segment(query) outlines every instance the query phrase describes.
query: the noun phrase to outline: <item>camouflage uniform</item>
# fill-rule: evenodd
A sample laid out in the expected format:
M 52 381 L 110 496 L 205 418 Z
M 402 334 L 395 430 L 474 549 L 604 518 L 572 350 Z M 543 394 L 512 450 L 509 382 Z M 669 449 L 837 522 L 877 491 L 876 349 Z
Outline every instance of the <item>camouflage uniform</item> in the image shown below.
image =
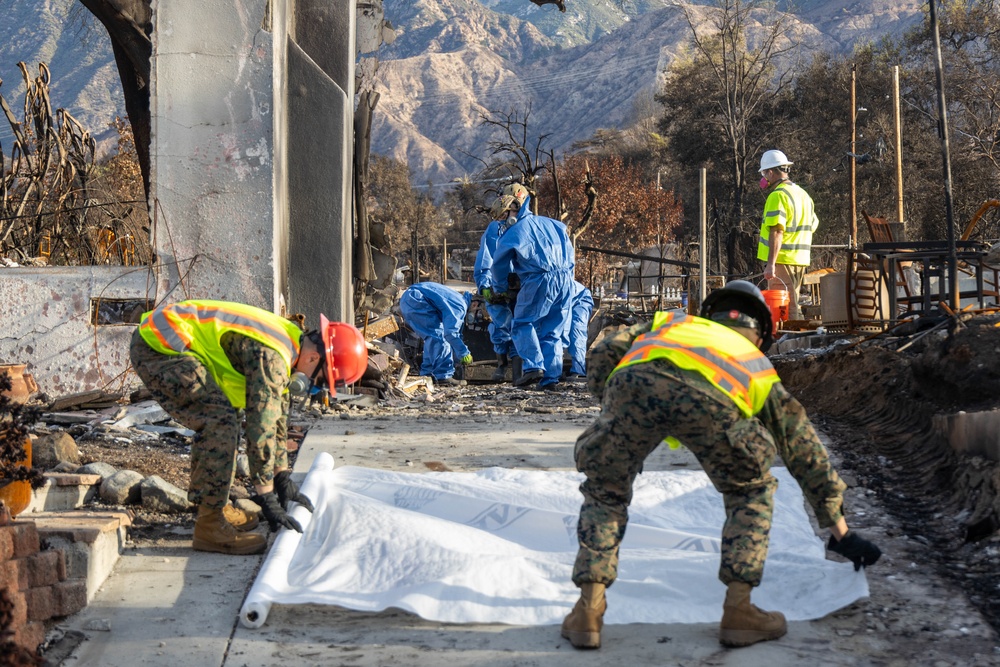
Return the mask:
M 151 349 L 136 329 L 129 352 L 133 367 L 153 396 L 177 421 L 198 432 L 191 451 L 191 475 L 188 497 L 194 503 L 216 509 L 225 506 L 234 479 L 241 418 L 208 370 L 197 358 L 189 354 L 165 355 Z M 266 485 L 272 482 L 275 470 L 288 468 L 286 413 L 288 409 L 288 395 L 285 391 L 289 377 L 288 367 L 278 352 L 252 338 L 230 332 L 223 334 L 220 343 L 234 369 L 244 375 L 247 381 L 246 437 L 252 484 Z
M 732 401 L 697 373 L 684 371 L 662 358 L 624 367 L 606 380 L 637 336 L 650 330 L 650 323 L 636 325 L 602 341 L 588 356 L 588 388 L 603 402 L 600 417 L 576 440 L 575 457 L 578 470 L 588 477 L 580 487 L 584 498 L 578 525 L 579 550 L 573 572 L 573 583 L 614 583 L 617 571 L 619 546 L 625 532 L 634 479 L 641 470 L 645 459 L 668 435 L 676 438 L 694 453 L 717 490 L 723 494 L 726 518 L 722 533 L 719 579 L 725 584 L 737 581 L 757 586 L 762 578 L 777 482 L 768 470 L 778 453 L 816 513 L 820 527 L 829 527 L 842 517 L 842 494 L 846 487 L 829 463 L 826 451 L 799 402 L 778 383 L 773 386 L 763 409 L 753 418 L 745 419 Z

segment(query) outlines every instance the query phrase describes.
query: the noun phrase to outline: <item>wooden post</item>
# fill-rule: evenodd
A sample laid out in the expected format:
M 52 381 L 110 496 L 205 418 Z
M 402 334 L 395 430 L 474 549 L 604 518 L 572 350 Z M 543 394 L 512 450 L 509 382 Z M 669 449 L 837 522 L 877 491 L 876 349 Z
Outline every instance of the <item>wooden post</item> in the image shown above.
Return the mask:
M 700 226 L 699 269 L 699 277 L 700 281 L 699 296 L 699 305 L 704 302 L 707 295 L 707 168 L 700 168 Z
M 418 233 L 416 225 L 412 231 L 411 248 L 411 285 L 420 282 L 419 275 L 419 260 Z

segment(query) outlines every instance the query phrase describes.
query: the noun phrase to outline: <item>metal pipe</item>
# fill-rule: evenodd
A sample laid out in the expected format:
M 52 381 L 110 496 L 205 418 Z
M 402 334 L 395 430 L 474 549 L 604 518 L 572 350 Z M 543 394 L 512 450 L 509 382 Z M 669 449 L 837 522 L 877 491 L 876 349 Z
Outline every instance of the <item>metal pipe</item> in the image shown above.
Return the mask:
M 856 129 L 857 106 L 856 99 L 856 64 L 852 64 L 851 71 L 850 100 L 850 126 L 851 132 L 850 155 L 850 243 L 852 248 L 857 248 L 857 201 L 856 178 Z
M 612 256 L 616 256 L 661 263 L 684 268 L 695 269 L 699 268 L 697 263 L 666 259 L 654 256 L 649 256 L 619 251 L 607 250 L 595 247 L 580 245 L 577 249 L 581 251 L 595 252 Z
M 952 183 L 950 164 L 949 136 L 944 86 L 944 77 L 940 39 L 937 16 L 935 6 L 935 0 L 930 0 L 930 18 L 935 49 L 935 59 L 939 120 L 939 136 L 941 140 L 941 146 L 945 185 L 945 199 L 947 238 L 949 249 L 948 261 L 949 277 L 949 285 L 952 309 L 957 311 L 960 307 L 960 297 L 958 289 L 957 260 L 957 254 L 953 214 Z
M 903 174 L 902 165 L 901 126 L 900 101 L 899 76 L 899 65 L 893 67 L 893 85 L 894 119 L 896 158 L 897 211 L 897 221 L 904 224 Z

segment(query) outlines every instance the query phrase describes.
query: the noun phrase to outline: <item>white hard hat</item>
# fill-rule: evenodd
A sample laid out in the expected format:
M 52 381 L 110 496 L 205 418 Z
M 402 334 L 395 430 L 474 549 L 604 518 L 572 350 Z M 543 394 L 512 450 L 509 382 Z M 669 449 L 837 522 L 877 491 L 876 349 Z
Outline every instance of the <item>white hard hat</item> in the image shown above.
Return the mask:
M 793 164 L 792 162 L 788 160 L 784 153 L 778 150 L 771 149 L 765 152 L 761 158 L 759 171 L 762 172 L 765 170 L 780 167 L 789 166 Z

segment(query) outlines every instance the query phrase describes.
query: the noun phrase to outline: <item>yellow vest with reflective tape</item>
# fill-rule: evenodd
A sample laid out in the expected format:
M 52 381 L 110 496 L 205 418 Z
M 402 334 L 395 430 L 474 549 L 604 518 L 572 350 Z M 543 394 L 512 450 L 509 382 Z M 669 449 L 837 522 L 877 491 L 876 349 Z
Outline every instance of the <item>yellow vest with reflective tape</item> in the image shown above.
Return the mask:
M 783 227 L 783 240 L 775 261 L 780 264 L 807 266 L 810 264 L 810 251 L 812 243 L 812 236 L 818 226 L 818 219 L 815 214 L 813 201 L 806 191 L 796 184 L 789 182 L 782 182 L 767 197 L 760 231 L 757 258 L 762 261 L 767 261 L 769 250 L 769 237 L 771 229 L 776 225 Z
M 726 326 L 703 318 L 687 315 L 679 311 L 655 313 L 651 331 L 636 338 L 629 351 L 621 360 L 611 375 L 624 367 L 664 357 L 678 368 L 698 373 L 724 394 L 730 398 L 745 417 L 756 415 L 763 407 L 773 385 L 781 380 L 766 356 L 750 341 L 736 331 Z
M 233 368 L 219 341 L 224 333 L 233 332 L 249 337 L 277 351 L 288 366 L 289 375 L 299 353 L 302 331 L 297 325 L 283 317 L 262 309 L 238 303 L 208 300 L 190 300 L 162 306 L 143 314 L 139 326 L 139 333 L 152 349 L 164 355 L 188 354 L 196 357 L 204 364 L 234 407 L 238 409 L 246 407 L 246 377 Z

